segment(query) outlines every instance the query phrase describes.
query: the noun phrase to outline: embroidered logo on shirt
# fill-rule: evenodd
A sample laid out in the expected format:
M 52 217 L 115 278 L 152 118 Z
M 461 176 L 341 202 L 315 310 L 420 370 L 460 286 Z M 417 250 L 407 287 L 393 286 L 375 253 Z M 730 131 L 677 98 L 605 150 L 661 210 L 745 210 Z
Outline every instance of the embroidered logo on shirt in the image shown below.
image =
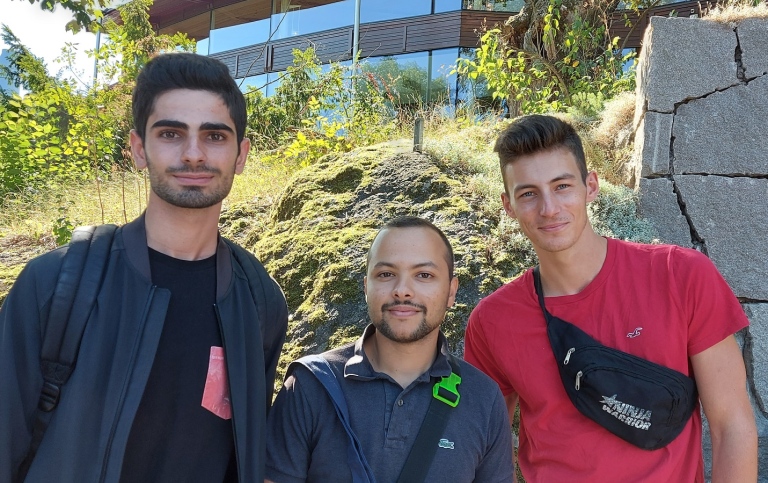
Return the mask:
M 640 327 L 636 327 L 634 331 L 627 334 L 627 337 L 630 338 L 634 338 L 639 336 L 640 334 L 641 336 L 640 331 L 644 328 Z
M 454 450 L 454 442 L 452 442 L 446 439 L 440 439 L 438 445 L 441 448 Z
M 229 390 L 224 351 L 222 347 L 212 346 L 210 351 L 209 366 L 202 401 L 202 406 L 221 418 L 227 420 L 232 418 Z

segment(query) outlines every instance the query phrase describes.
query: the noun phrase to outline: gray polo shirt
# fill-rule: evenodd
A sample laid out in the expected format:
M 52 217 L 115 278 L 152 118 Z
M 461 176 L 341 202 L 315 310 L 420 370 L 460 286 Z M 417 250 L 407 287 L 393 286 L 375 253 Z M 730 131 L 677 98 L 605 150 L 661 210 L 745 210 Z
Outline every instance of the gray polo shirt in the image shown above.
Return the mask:
M 438 356 L 430 369 L 404 389 L 388 375 L 374 371 L 363 350 L 363 340 L 375 332 L 375 328 L 369 324 L 361 338 L 352 344 L 324 353 L 339 380 L 347 402 L 352 427 L 361 444 L 378 483 L 395 483 L 411 449 L 432 397 L 432 387 L 436 379 L 450 374 L 451 369 L 446 356 L 448 352 L 445 337 L 440 333 Z M 278 483 L 343 483 L 353 481 L 347 463 L 348 437 L 335 412 L 332 401 L 319 381 L 302 366 L 298 366 L 286 380 L 268 416 L 266 478 Z M 432 482 L 468 483 L 473 482 L 513 482 L 511 431 L 504 399 L 496 383 L 487 376 L 464 361 L 459 361 L 462 381 L 458 388 L 461 398 L 459 405 L 453 410 L 426 480 Z

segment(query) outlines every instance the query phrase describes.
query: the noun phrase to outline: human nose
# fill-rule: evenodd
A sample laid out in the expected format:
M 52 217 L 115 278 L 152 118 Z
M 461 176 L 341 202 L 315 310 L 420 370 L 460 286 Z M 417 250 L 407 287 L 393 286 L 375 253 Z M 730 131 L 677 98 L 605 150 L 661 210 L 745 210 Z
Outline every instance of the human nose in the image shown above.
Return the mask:
M 397 299 L 403 299 L 412 298 L 413 294 L 412 288 L 409 280 L 405 277 L 399 277 L 393 287 L 393 296 Z
M 544 217 L 550 217 L 556 215 L 559 211 L 559 204 L 556 199 L 554 195 L 550 194 L 545 194 L 541 196 L 540 215 Z
M 184 145 L 184 149 L 182 155 L 182 161 L 190 163 L 196 163 L 203 162 L 205 157 L 204 152 L 201 145 L 199 140 L 195 136 L 190 136 L 186 141 Z

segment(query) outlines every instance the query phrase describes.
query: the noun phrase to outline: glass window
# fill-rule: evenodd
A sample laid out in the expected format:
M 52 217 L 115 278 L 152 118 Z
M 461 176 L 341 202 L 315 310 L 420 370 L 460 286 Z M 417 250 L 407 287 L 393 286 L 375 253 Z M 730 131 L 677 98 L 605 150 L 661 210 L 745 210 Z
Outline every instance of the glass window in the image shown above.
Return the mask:
M 437 13 L 453 11 L 462 10 L 462 0 L 434 0 L 434 12 Z
M 397 19 L 431 14 L 432 0 L 361 0 L 361 9 L 360 14 L 362 23 L 374 22 L 393 19 Z
M 272 14 L 272 27 L 275 33 L 272 39 L 278 39 L 318 32 L 353 25 L 354 21 L 354 0 L 346 0 L 304 9 L 299 5 L 285 4 L 285 12 Z
M 393 98 L 394 104 L 398 105 L 417 104 L 424 101 L 427 97 L 427 92 L 429 77 L 429 52 L 416 53 L 382 57 L 369 59 L 360 65 L 363 72 L 370 73 L 387 91 Z
M 209 53 L 216 53 L 265 42 L 269 39 L 270 19 L 263 19 L 256 21 L 250 22 L 243 24 L 211 30 L 210 37 Z
M 457 97 L 457 75 L 450 72 L 455 69 L 459 51 L 456 47 L 451 49 L 437 50 L 432 52 L 431 72 L 430 83 L 430 102 L 445 103 L 455 104 Z
M 457 81 L 457 86 L 456 103 L 457 107 L 464 105 L 468 107 L 477 107 L 483 105 L 487 105 L 492 102 L 491 96 L 485 78 L 481 76 L 477 79 L 471 79 L 465 76 L 458 76 Z M 463 47 L 459 49 L 459 58 L 475 59 L 475 49 Z
M 525 2 L 524 0 L 464 0 L 464 9 L 469 10 L 478 10 L 502 12 L 519 12 L 522 8 Z

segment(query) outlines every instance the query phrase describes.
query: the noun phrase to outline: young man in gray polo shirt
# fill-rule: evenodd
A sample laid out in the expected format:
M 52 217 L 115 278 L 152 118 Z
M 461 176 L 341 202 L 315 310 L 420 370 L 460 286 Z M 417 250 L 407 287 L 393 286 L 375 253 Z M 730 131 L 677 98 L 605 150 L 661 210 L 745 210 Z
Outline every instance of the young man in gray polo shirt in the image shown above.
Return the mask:
M 454 304 L 458 281 L 453 274 L 453 251 L 445 235 L 430 222 L 416 217 L 404 217 L 390 221 L 378 233 L 369 251 L 364 288 L 371 323 L 355 343 L 324 353 L 340 384 L 348 406 L 351 424 L 378 483 L 392 483 L 397 481 L 433 397 L 432 390 L 436 381 L 451 374 L 446 339 L 439 329 L 447 309 Z M 323 386 L 304 366 L 297 366 L 285 382 L 269 415 L 266 481 L 277 483 L 318 482 L 352 482 L 352 474 L 347 462 L 348 437 Z M 425 481 L 478 482 L 513 482 L 512 445 L 505 403 L 497 385 L 481 372 L 463 361 L 459 361 L 462 382 L 459 386 L 460 400 L 450 415 Z

